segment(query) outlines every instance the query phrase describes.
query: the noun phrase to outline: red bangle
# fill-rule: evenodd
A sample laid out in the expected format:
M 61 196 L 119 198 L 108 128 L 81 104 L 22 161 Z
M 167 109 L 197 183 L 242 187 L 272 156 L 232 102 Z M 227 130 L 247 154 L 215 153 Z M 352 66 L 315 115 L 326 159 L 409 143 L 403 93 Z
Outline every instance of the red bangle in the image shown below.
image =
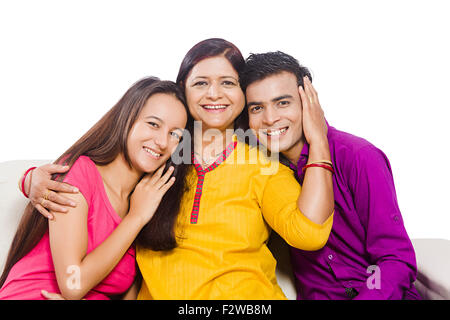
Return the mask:
M 24 174 L 22 180 L 21 186 L 21 190 L 23 194 L 27 199 L 28 197 L 28 195 L 26 193 L 24 189 L 24 185 L 26 178 L 27 175 L 30 171 L 35 169 L 37 167 L 32 167 L 28 169 Z
M 318 167 L 323 168 L 333 173 L 333 174 L 335 173 L 332 167 L 332 166 L 324 164 L 320 164 L 315 163 L 306 165 L 302 168 L 302 172 L 304 172 L 307 168 L 314 167 Z

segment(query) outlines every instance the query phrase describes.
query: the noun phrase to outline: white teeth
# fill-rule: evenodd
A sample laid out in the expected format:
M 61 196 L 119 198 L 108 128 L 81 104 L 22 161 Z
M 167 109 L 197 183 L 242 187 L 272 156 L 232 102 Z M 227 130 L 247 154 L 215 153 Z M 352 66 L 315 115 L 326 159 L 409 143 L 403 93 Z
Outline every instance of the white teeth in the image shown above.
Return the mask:
M 156 157 L 160 157 L 161 155 L 162 154 L 155 153 L 155 152 L 148 148 L 144 147 L 144 150 L 152 155 Z
M 219 109 L 224 109 L 228 106 L 224 105 L 204 105 L 203 108 L 212 110 Z
M 284 129 L 274 130 L 269 132 L 267 131 L 263 133 L 269 136 L 274 136 L 279 135 L 285 132 L 288 128 L 282 128 Z

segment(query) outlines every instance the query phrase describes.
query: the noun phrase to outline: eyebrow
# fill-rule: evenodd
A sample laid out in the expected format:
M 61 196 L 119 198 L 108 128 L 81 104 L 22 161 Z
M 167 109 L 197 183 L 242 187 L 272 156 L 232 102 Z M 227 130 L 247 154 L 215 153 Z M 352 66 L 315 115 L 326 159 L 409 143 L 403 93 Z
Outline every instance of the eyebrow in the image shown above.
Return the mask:
M 156 116 L 151 115 L 144 118 L 145 119 L 153 118 L 161 122 L 164 122 L 162 119 Z
M 271 99 L 273 100 L 270 101 L 275 102 L 286 99 L 292 99 L 293 97 L 292 95 L 286 94 L 281 96 Z
M 277 102 L 281 100 L 288 99 L 292 99 L 293 97 L 292 95 L 286 94 L 285 95 L 279 96 L 272 99 L 271 98 L 271 102 Z M 251 102 L 247 103 L 247 107 L 249 107 L 255 105 L 259 105 L 263 104 L 263 102 L 255 101 L 256 102 Z
M 237 79 L 233 76 L 222 76 L 220 77 L 219 78 L 219 79 L 230 78 L 235 80 L 238 81 L 238 79 Z M 191 80 L 200 79 L 207 79 L 210 77 L 204 76 L 198 76 L 194 78 Z

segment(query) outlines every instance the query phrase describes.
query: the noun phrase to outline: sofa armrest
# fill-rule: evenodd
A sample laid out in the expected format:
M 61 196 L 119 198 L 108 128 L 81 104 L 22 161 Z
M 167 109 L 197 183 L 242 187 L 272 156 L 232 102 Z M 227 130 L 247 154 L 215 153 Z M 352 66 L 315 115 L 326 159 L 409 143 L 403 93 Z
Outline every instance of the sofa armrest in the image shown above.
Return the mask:
M 21 174 L 23 174 L 26 169 L 32 166 L 38 166 L 52 162 L 49 160 L 16 160 L 14 161 L 0 162 L 0 270 L 3 271 L 4 264 L 13 238 L 24 209 L 29 200 L 25 198 L 18 188 L 18 180 Z
M 438 239 L 411 239 L 415 250 L 418 270 L 417 279 L 415 283 L 416 288 L 423 299 L 437 300 L 441 299 L 450 300 L 450 240 Z

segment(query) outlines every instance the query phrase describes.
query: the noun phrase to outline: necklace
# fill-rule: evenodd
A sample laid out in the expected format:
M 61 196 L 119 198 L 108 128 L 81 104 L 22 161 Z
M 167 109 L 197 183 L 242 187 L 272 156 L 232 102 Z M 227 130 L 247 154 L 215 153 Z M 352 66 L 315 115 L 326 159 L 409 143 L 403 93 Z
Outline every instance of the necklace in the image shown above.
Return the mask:
M 212 156 L 206 157 L 197 152 L 194 151 L 194 154 L 198 155 L 201 159 L 203 164 L 204 164 L 204 168 L 206 166 L 208 166 L 214 162 L 223 152 L 223 151 L 220 152 Z

